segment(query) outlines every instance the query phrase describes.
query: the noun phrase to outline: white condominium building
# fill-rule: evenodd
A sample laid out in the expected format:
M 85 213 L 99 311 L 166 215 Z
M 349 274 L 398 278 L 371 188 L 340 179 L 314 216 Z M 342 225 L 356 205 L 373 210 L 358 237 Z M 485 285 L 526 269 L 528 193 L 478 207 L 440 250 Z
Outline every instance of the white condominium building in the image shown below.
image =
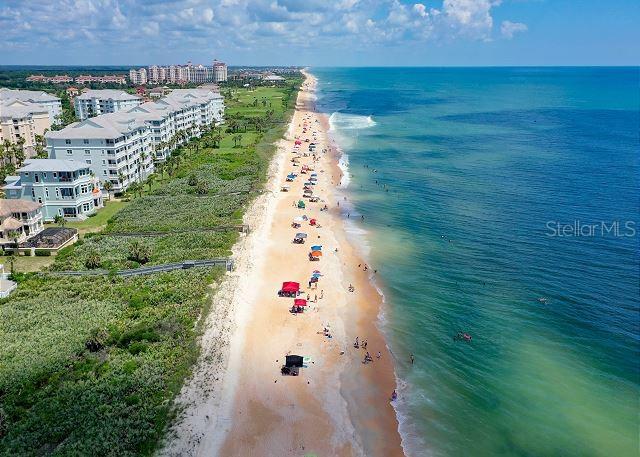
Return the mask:
M 86 163 L 100 182 L 111 181 L 114 191 L 121 192 L 134 182 L 142 181 L 153 172 L 153 148 L 149 125 L 134 115 L 120 110 L 116 113 L 105 114 L 69 125 L 62 130 L 49 132 L 45 135 L 49 157 L 53 159 L 70 159 Z
M 15 90 L 4 88 L 0 88 L 0 103 L 10 100 L 19 100 L 33 103 L 45 107 L 48 111 L 51 124 L 58 124 L 61 122 L 62 110 L 61 99 L 43 91 Z
M 36 144 L 36 135 L 44 135 L 44 131 L 51 128 L 51 122 L 48 109 L 41 105 L 26 101 L 14 99 L 8 100 L 0 100 L 0 142 L 5 141 L 12 143 L 19 143 L 21 139 L 24 140 L 23 146 L 26 150 L 34 148 Z
M 223 122 L 224 104 L 223 98 L 219 93 L 206 89 L 175 89 L 167 96 L 157 101 L 145 103 L 128 111 L 149 124 L 152 131 L 152 141 L 154 146 L 155 160 L 164 161 L 175 147 L 195 136 L 199 136 L 204 127 L 211 125 L 215 121 L 217 125 Z M 179 131 L 183 131 L 187 134 L 182 141 L 174 137 Z M 175 145 L 170 144 L 172 139 L 176 140 Z
M 145 68 L 141 68 L 137 70 L 135 69 L 131 69 L 129 73 L 129 77 L 132 83 L 135 84 L 143 85 L 147 83 L 148 79 L 147 75 L 147 71 Z
M 74 107 L 77 118 L 81 120 L 103 114 L 118 112 L 119 111 L 129 109 L 142 103 L 142 99 L 136 95 L 133 95 L 121 90 L 104 89 L 106 90 L 89 90 L 78 96 L 74 100 Z
M 157 101 L 144 103 L 124 111 L 101 115 L 70 125 L 59 131 L 48 132 L 46 136 L 49 157 L 57 159 L 70 159 L 84 161 L 101 182 L 111 181 L 116 192 L 123 192 L 132 182 L 144 180 L 154 169 L 152 160 L 164 161 L 176 147 L 195 136 L 199 136 L 204 127 L 211 125 L 213 121 L 222 123 L 225 103 L 219 93 L 206 89 L 178 89 Z M 184 135 L 177 134 L 184 131 Z

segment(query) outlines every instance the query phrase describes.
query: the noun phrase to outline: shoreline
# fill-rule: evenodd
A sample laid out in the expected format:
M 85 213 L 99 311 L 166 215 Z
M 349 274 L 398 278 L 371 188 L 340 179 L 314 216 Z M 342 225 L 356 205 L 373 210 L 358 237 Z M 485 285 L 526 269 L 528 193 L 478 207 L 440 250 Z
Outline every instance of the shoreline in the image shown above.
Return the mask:
M 329 117 L 315 111 L 315 78 L 305 71 L 305 77 L 288 130 L 271 161 L 265 192 L 256 200 L 245 217 L 252 230 L 234 249 L 235 271 L 225 279 L 222 289 L 215 297 L 202 340 L 202 353 L 192 378 L 184 387 L 178 403 L 183 409 L 169 435 L 162 455 L 298 455 L 310 453 L 321 455 L 403 455 L 396 414 L 388 398 L 396 385 L 393 360 L 378 324 L 383 298 L 367 273 L 357 266 L 365 263 L 348 238 L 344 221 L 337 206 L 337 185 L 343 175 L 338 163 L 339 153 L 329 135 Z M 304 173 L 290 183 L 290 192 L 279 192 L 290 171 L 299 172 L 302 164 L 314 165 L 318 180 L 313 192 L 325 202 L 307 204 L 306 211 L 294 208 L 292 202 L 301 198 Z M 308 292 L 312 301 L 302 315 L 288 313 L 293 299 L 277 297 L 276 292 L 284 281 L 299 281 L 305 297 Z M 328 150 L 314 164 L 311 157 L 300 156 L 300 166 L 292 167 L 294 137 L 309 138 L 312 130 L 317 133 L 317 151 Z M 282 376 L 280 370 L 286 354 L 304 355 L 307 359 L 298 377 Z M 298 230 L 291 227 L 291 218 L 304 214 L 319 221 L 319 227 L 304 225 Z M 365 351 L 352 347 L 356 336 L 366 340 L 374 362 L 362 364 Z M 318 262 L 308 262 L 308 246 L 322 243 L 324 257 Z M 316 289 L 306 288 L 308 278 L 315 268 L 323 273 Z M 298 231 L 307 232 L 309 237 L 304 245 L 291 244 L 292 237 Z M 328 328 L 332 338 L 324 336 L 322 328 Z M 307 134 L 301 132 L 305 121 L 309 126 Z M 348 292 L 349 283 L 355 285 L 355 292 Z M 300 152 L 306 151 L 308 145 L 303 141 Z M 319 211 L 326 202 L 330 211 Z M 324 297 L 313 302 L 314 295 Z

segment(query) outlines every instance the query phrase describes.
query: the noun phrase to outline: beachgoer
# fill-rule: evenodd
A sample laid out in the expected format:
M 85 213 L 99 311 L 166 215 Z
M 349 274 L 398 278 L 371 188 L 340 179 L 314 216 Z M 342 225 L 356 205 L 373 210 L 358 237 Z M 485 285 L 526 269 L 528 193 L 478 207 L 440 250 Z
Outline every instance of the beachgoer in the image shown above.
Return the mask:
M 362 344 L 363 349 L 366 349 L 367 347 L 367 340 L 364 340 Z
M 378 359 L 382 358 L 381 357 L 381 353 L 382 352 L 378 351 L 377 356 Z
M 415 359 L 413 354 L 410 354 L 410 358 L 412 366 L 414 363 L 414 361 Z
M 317 294 L 314 294 L 314 303 L 317 302 L 318 296 L 317 298 Z
M 391 401 L 395 401 L 397 398 L 397 394 L 395 389 L 394 389 L 391 395 Z
M 323 298 L 324 293 L 323 290 L 321 290 L 320 299 L 324 299 Z

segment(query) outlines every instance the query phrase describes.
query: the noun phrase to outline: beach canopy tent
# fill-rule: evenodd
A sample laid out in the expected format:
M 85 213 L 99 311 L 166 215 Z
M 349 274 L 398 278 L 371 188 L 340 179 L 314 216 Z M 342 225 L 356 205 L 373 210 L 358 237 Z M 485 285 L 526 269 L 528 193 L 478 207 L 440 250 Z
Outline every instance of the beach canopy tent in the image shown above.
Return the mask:
M 295 235 L 295 238 L 306 238 L 307 236 L 307 234 L 302 232 L 300 232 Z
M 287 179 L 288 178 L 294 179 L 297 175 L 293 173 L 289 173 L 291 174 L 287 175 Z
M 304 358 L 302 356 L 294 355 L 287 355 L 286 357 L 285 366 L 288 367 L 299 367 L 299 368 L 303 367 L 304 362 Z
M 322 246 L 320 245 L 314 245 L 316 246 L 312 246 L 311 249 L 313 251 L 320 251 L 322 250 Z
M 300 289 L 300 284 L 297 282 L 283 282 L 281 291 L 287 293 L 297 293 Z
M 313 274 L 320 274 L 321 272 L 319 270 L 315 270 L 314 269 Z
M 300 208 L 304 209 L 306 206 L 303 200 L 299 200 L 298 204 L 298 208 Z
M 315 226 L 317 222 L 316 219 L 311 219 L 309 222 L 310 225 Z
M 323 255 L 321 251 L 312 251 L 310 255 L 313 257 L 321 257 Z
M 311 173 L 311 176 L 317 176 L 317 173 L 313 172 L 315 173 Z
M 298 307 L 302 307 L 307 306 L 307 300 L 298 298 L 299 299 L 294 299 L 294 306 Z
M 303 143 L 299 140 L 295 140 L 295 145 L 300 145 Z

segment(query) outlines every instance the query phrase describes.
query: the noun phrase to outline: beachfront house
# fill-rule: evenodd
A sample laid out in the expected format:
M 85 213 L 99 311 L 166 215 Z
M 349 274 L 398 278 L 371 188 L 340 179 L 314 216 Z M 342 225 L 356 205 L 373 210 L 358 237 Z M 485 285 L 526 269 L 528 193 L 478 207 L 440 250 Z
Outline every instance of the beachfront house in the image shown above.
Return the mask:
M 0 245 L 3 249 L 7 246 L 23 242 L 41 232 L 43 228 L 42 204 L 36 202 L 19 199 L 0 199 Z
M 24 200 L 42 205 L 42 218 L 46 221 L 52 221 L 59 215 L 72 220 L 82 220 L 103 206 L 102 194 L 97 185 L 97 179 L 91 173 L 89 166 L 85 163 L 73 160 L 31 159 L 26 161 L 23 167 L 18 170 L 18 176 L 7 176 L 4 188 L 6 198 L 10 200 Z

